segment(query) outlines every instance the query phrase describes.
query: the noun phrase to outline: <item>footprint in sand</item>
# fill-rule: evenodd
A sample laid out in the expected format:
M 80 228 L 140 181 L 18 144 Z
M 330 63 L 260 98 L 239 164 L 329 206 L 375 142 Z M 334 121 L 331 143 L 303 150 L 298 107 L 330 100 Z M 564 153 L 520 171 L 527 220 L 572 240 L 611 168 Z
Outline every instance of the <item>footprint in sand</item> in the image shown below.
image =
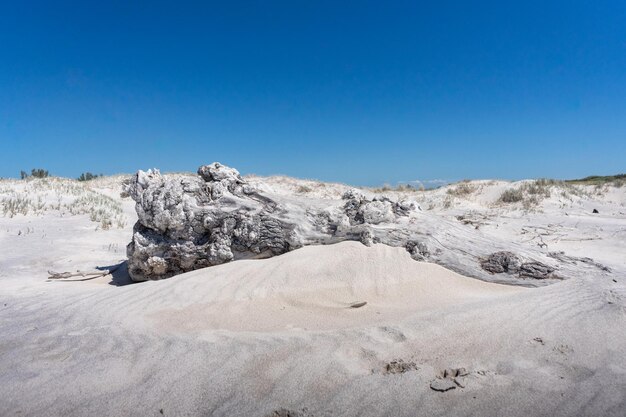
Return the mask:
M 604 293 L 607 303 L 612 306 L 615 306 L 621 309 L 622 313 L 626 313 L 626 305 L 623 300 L 623 298 L 619 293 L 614 290 L 609 290 Z
M 553 349 L 554 351 L 566 356 L 573 352 L 573 350 L 569 345 L 565 344 L 557 344 Z
M 406 361 L 406 362 L 402 359 L 396 359 L 384 365 L 383 374 L 402 374 L 411 371 L 415 371 L 420 369 L 415 362 L 411 361 Z
M 531 343 L 536 344 L 540 344 L 538 345 L 544 346 L 545 344 L 545 342 L 543 338 L 541 337 L 536 337 L 531 340 Z
M 407 338 L 403 332 L 399 329 L 387 326 L 383 326 L 376 328 L 379 332 L 384 338 L 393 342 L 403 342 L 407 340 Z
M 465 388 L 466 384 L 466 378 L 470 373 L 464 368 L 448 368 L 443 371 L 441 376 L 435 379 L 430 382 L 430 388 L 435 391 L 444 392 L 458 388 Z

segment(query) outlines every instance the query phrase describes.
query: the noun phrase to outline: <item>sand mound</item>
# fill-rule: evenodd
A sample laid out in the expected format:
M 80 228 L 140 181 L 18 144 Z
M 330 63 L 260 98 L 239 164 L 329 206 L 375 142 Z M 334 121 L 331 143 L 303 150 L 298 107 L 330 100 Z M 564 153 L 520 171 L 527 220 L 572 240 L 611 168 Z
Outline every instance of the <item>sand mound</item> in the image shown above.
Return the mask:
M 146 285 L 156 290 L 151 298 L 159 298 L 159 309 L 148 314 L 156 325 L 170 331 L 196 331 L 212 329 L 263 331 L 297 328 L 308 329 L 330 329 L 393 321 L 416 312 L 517 293 L 524 289 L 479 281 L 462 276 L 435 264 L 414 261 L 403 248 L 394 248 L 384 245 L 365 246 L 357 242 L 345 242 L 334 245 L 306 247 L 277 257 L 261 260 L 244 260 L 191 272 L 178 276 L 171 280 L 145 283 L 137 288 L 143 292 Z

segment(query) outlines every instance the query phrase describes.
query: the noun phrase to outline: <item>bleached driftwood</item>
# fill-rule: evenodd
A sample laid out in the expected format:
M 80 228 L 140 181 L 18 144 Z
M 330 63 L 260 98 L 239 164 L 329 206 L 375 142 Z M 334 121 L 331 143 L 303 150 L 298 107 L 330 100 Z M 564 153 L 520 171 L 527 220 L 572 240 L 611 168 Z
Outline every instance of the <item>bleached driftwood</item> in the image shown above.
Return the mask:
M 545 251 L 556 231 L 553 225 L 537 228 L 529 226 L 527 231 L 539 247 L 516 244 L 480 232 L 480 224 L 492 223 L 491 216 L 469 213 L 458 220 L 472 224 L 472 228 L 431 213 L 423 212 L 415 200 L 405 196 L 377 194 L 361 189 L 348 189 L 341 197 L 320 200 L 285 196 L 268 186 L 248 182 L 236 169 L 215 163 L 199 167 L 197 176 L 161 175 L 158 170 L 139 171 L 125 185 L 125 192 L 135 201 L 138 220 L 133 229 L 132 239 L 127 248 L 129 277 L 134 281 L 161 279 L 194 270 L 237 260 L 275 256 L 309 245 L 327 245 L 349 240 L 359 241 L 368 246 L 378 244 L 405 248 L 414 260 L 434 262 L 461 274 L 489 281 L 534 285 L 579 273 L 573 265 L 548 257 Z M 519 269 L 496 266 L 492 270 L 483 268 L 483 261 L 493 254 L 510 251 L 520 261 Z M 536 283 L 529 283 L 528 278 L 535 278 Z M 552 272 L 561 269 L 558 276 Z
M 423 260 L 427 257 L 427 246 L 421 242 L 424 236 L 406 231 L 404 226 L 420 211 L 417 203 L 409 199 L 388 197 L 354 189 L 346 191 L 341 198 L 327 204 L 311 203 L 307 199 L 283 201 L 277 196 L 249 184 L 236 169 L 215 163 L 199 167 L 197 177 L 162 176 L 157 170 L 139 171 L 127 184 L 126 191 L 136 202 L 138 221 L 134 227 L 132 240 L 127 248 L 129 275 L 135 281 L 167 278 L 184 272 L 225 263 L 237 259 L 276 256 L 308 245 L 337 243 L 348 240 L 357 240 L 367 245 L 382 243 L 406 248 L 414 259 Z

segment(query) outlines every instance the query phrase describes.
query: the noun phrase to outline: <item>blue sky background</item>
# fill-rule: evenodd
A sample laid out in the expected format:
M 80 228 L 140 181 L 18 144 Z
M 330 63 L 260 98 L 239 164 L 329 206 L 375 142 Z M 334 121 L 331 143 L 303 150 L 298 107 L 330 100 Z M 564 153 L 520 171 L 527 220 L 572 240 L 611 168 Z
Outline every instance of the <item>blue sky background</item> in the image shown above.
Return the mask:
M 0 1 L 0 176 L 18 176 L 21 169 L 46 168 L 56 175 L 75 177 L 85 171 L 109 174 L 158 167 L 163 171 L 195 170 L 201 164 L 217 161 L 237 167 L 242 173 L 281 174 L 367 185 L 426 179 L 568 177 L 626 172 L 626 2 L 620 1 L 438 1 L 372 1 L 144 2 Z

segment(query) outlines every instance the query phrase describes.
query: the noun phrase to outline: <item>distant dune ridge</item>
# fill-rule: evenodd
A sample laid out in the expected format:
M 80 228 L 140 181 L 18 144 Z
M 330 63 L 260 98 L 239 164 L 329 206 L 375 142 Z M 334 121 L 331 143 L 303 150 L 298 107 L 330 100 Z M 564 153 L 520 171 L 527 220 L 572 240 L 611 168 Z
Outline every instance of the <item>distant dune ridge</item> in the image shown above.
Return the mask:
M 466 181 L 431 190 L 401 189 L 373 190 L 285 177 L 237 176 L 223 188 L 194 174 L 155 175 L 154 170 L 137 191 L 127 186 L 141 182 L 126 176 L 104 177 L 82 182 L 56 178 L 0 180 L 0 390 L 0 416 L 159 416 L 200 415 L 223 416 L 451 416 L 498 415 L 521 416 L 622 416 L 626 401 L 626 190 L 616 181 L 573 183 L 547 180 L 503 181 Z M 145 215 L 144 221 L 156 221 L 154 231 L 170 233 L 168 244 L 185 244 L 190 223 L 179 220 L 214 204 L 222 223 L 246 206 L 249 217 L 266 215 L 291 225 L 301 245 L 260 260 L 246 254 L 252 246 L 238 251 L 235 232 L 228 234 L 233 261 L 178 273 L 170 279 L 133 283 L 128 274 L 126 246 L 130 239 L 137 241 L 150 232 L 134 224 L 153 203 L 172 216 Z M 112 269 L 114 273 L 86 281 L 46 280 L 49 272 L 94 271 Z M 328 213 L 329 225 L 338 225 L 335 234 L 319 225 L 320 213 Z M 153 181 L 176 184 L 183 191 L 164 193 L 172 188 L 151 185 Z M 414 204 L 406 215 L 395 213 L 407 203 Z M 239 193 L 235 188 L 247 186 L 249 193 Z

